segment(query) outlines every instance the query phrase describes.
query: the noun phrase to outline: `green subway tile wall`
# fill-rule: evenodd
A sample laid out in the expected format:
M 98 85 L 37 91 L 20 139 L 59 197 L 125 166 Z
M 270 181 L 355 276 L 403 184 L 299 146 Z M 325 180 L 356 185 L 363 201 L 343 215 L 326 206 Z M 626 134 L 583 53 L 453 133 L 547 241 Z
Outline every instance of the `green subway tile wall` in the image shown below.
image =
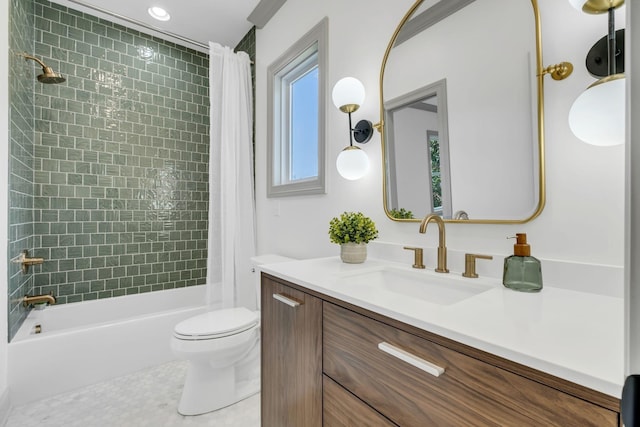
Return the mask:
M 209 110 L 207 55 L 44 0 L 35 1 L 35 54 L 68 79 L 63 85 L 35 85 L 34 234 L 34 256 L 46 258 L 44 265 L 34 268 L 35 293 L 55 292 L 60 303 L 81 301 L 202 284 L 205 280 L 207 250 Z
M 203 284 L 206 276 L 208 200 L 209 98 L 208 94 L 208 55 L 44 0 L 10 0 L 11 53 L 30 52 L 67 78 L 65 84 L 45 85 L 36 82 L 39 66 L 14 54 L 10 59 L 10 101 L 11 127 L 9 245 L 12 258 L 24 249 L 47 261 L 23 274 L 16 263 L 9 267 L 9 340 L 14 336 L 28 312 L 18 301 L 25 293 L 55 293 L 59 304 Z M 255 27 L 237 45 L 255 61 Z
M 9 237 L 8 248 L 10 257 L 15 257 L 23 250 L 32 250 L 34 246 L 33 202 L 34 156 L 34 102 L 35 70 L 40 68 L 32 61 L 27 61 L 17 54 L 33 51 L 34 41 L 34 20 L 33 9 L 34 5 L 31 1 L 11 0 L 9 4 L 9 16 L 10 26 L 9 43 L 10 48 L 9 69 L 10 102 L 9 157 Z M 10 262 L 8 282 L 8 311 L 9 338 L 13 337 L 27 315 L 27 311 L 20 302 L 20 298 L 33 290 L 33 276 L 21 274 L 19 265 Z

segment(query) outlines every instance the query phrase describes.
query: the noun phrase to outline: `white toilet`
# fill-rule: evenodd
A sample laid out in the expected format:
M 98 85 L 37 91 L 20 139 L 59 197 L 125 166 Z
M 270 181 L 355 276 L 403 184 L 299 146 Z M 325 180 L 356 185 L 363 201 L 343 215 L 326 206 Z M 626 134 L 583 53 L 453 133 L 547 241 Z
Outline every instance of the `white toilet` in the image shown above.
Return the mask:
M 186 319 L 175 326 L 171 346 L 174 353 L 178 358 L 188 360 L 189 364 L 182 395 L 178 407 L 178 412 L 183 415 L 197 415 L 213 411 L 233 404 L 260 391 L 260 313 L 243 307 L 211 311 Z M 293 259 L 275 255 L 264 255 L 251 258 L 255 269 L 260 265 L 281 262 L 292 261 Z M 255 272 L 255 284 L 258 290 L 258 310 L 260 306 L 259 290 L 260 286 L 260 274 Z

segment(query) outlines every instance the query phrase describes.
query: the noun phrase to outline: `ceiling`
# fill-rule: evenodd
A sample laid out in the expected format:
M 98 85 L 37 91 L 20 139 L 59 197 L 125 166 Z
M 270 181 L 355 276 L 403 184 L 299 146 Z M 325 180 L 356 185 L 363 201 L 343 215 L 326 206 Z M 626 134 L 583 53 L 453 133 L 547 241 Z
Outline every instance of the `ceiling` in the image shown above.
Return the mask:
M 53 2 L 115 22 L 140 31 L 202 51 L 208 51 L 208 42 L 213 41 L 226 46 L 235 47 L 245 34 L 254 26 L 247 18 L 260 2 L 260 0 L 52 0 Z M 151 6 L 159 6 L 167 10 L 171 17 L 169 21 L 163 22 L 152 18 L 147 11 Z

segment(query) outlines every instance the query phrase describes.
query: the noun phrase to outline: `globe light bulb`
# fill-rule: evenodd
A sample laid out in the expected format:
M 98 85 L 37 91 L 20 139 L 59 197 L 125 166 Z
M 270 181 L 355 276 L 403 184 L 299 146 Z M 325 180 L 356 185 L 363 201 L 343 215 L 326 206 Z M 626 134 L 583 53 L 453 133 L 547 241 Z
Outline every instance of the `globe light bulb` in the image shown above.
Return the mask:
M 335 85 L 332 92 L 332 99 L 335 106 L 343 112 L 355 112 L 359 106 L 363 105 L 365 98 L 365 89 L 363 84 L 358 79 L 351 77 L 346 77 L 339 80 Z M 344 108 L 350 106 L 352 108 Z
M 359 148 L 354 146 L 348 146 L 337 156 L 336 165 L 337 169 L 341 176 L 349 180 L 356 180 L 362 178 L 369 171 L 369 160 L 367 154 Z
M 569 113 L 569 126 L 576 137 L 589 144 L 600 146 L 611 146 L 623 144 L 625 140 L 625 79 L 623 74 L 612 75 L 598 81 L 585 90 L 574 102 Z

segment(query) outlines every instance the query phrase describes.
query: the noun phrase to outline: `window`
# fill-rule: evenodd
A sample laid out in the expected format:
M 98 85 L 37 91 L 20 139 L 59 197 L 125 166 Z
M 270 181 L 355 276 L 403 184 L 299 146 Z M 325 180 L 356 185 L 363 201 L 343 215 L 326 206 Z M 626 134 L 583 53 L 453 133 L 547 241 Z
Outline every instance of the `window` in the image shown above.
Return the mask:
M 268 121 L 268 174 L 267 197 L 276 197 L 325 193 L 325 145 L 324 141 L 325 81 L 327 22 L 326 18 L 297 42 L 268 68 L 268 98 L 269 102 Z
M 443 208 L 442 182 L 441 169 L 440 145 L 437 131 L 427 130 L 427 146 L 430 168 L 430 176 L 432 212 L 442 214 Z

